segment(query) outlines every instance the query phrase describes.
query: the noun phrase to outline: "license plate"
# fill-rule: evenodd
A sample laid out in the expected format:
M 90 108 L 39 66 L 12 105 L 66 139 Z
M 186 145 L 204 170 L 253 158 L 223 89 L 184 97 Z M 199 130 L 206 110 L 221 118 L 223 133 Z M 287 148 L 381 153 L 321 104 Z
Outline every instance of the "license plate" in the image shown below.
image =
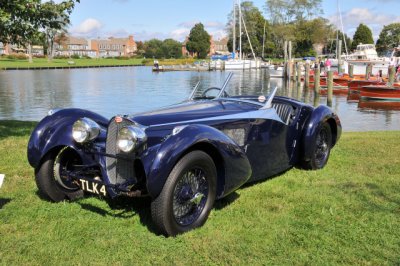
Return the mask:
M 82 190 L 95 194 L 100 195 L 106 196 L 107 195 L 105 186 L 104 185 L 99 183 L 81 179 L 79 179 L 80 183 L 80 186 Z

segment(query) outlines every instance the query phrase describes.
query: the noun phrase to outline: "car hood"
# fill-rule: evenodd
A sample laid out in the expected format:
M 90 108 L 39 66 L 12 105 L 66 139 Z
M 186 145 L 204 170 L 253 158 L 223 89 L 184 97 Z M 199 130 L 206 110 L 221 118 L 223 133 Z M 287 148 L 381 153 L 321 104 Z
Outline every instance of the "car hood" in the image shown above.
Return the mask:
M 201 119 L 205 119 L 224 115 L 228 115 L 256 110 L 260 107 L 251 103 L 223 100 L 208 100 L 206 101 L 185 102 L 180 104 L 170 106 L 154 111 L 137 114 L 129 116 L 132 120 L 144 126 L 152 126 L 177 123 L 185 121 L 189 121 Z

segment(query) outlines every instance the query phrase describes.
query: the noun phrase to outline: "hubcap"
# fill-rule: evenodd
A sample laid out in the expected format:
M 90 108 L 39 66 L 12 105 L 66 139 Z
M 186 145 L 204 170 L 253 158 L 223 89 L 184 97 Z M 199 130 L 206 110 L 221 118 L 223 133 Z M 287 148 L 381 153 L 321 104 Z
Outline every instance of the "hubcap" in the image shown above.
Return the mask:
M 202 212 L 207 201 L 208 193 L 208 183 L 207 179 L 203 170 L 199 168 L 194 168 L 181 175 L 175 187 L 173 194 L 173 212 L 176 222 L 181 225 L 185 226 L 194 223 L 199 216 Z

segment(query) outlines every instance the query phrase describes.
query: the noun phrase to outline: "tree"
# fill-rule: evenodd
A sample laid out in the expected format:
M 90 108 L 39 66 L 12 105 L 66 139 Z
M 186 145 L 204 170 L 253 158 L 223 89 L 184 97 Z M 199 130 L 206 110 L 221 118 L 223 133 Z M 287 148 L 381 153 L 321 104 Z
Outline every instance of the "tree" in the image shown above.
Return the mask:
M 328 34 L 327 30 L 329 26 L 326 20 L 318 17 L 323 13 L 321 7 L 321 0 L 266 0 L 265 8 L 272 26 L 272 38 L 277 47 L 276 46 L 275 56 L 280 57 L 283 55 L 283 46 L 285 41 L 292 41 L 293 49 L 295 56 L 310 55 L 315 54 L 312 44 L 319 43 L 325 44 L 327 39 Z
M 381 32 L 377 41 L 376 45 L 377 51 L 381 54 L 385 53 L 386 51 L 398 46 L 400 43 L 400 23 L 393 23 L 383 27 Z
M 146 51 L 145 50 L 145 46 L 143 42 L 142 41 L 138 41 L 137 43 L 136 41 L 137 47 L 137 53 L 139 56 L 143 56 L 144 55 Z
M 162 48 L 163 44 L 164 43 L 160 40 L 156 39 L 152 39 L 150 40 L 145 42 L 144 45 L 145 49 L 145 53 L 144 55 L 148 58 L 162 58 L 164 57 L 164 53 Z
M 367 44 L 373 44 L 374 42 L 372 34 L 372 32 L 369 27 L 361 23 L 357 28 L 355 33 L 353 37 L 353 40 L 351 48 L 353 50 L 355 50 L 360 43 Z
M 175 40 L 171 39 L 165 39 L 163 42 L 162 48 L 164 55 L 165 58 L 181 58 L 182 56 L 182 44 L 179 42 Z
M 56 28 L 60 27 L 59 19 L 62 18 L 64 23 L 65 22 L 69 23 L 69 17 L 75 5 L 75 3 L 81 0 L 64 0 L 58 4 L 56 9 L 52 8 L 55 4 L 53 1 L 44 3 L 40 0 L 14 0 L 12 1 L 0 1 L 0 41 L 4 43 L 11 43 L 25 45 L 29 43 L 39 31 L 49 27 Z
M 203 23 L 199 23 L 194 25 L 194 26 L 191 30 L 189 36 L 187 44 L 186 42 L 186 47 L 189 52 L 196 53 L 198 58 L 202 59 L 206 58 L 210 50 L 210 36 L 204 28 Z
M 310 19 L 316 16 L 320 16 L 323 12 L 321 8 L 321 4 L 322 0 L 266 0 L 266 4 L 265 6 L 266 10 L 269 15 L 272 24 L 287 24 L 296 21 L 300 21 Z
M 310 56 L 315 56 L 316 52 L 314 48 L 314 44 L 320 44 L 324 46 L 328 41 L 330 33 L 332 30 L 332 26 L 327 19 L 321 18 L 314 18 L 316 19 L 299 21 L 295 26 L 294 37 L 295 35 L 295 41 L 293 49 L 296 57 Z
M 47 47 L 47 51 L 48 61 L 52 61 L 54 54 L 54 48 L 55 40 L 56 36 L 67 32 L 66 26 L 70 24 L 69 16 L 74 6 L 73 0 L 63 1 L 57 4 L 52 0 L 47 2 L 46 2 L 41 5 L 41 12 L 43 17 L 41 20 L 41 25 L 46 38 Z

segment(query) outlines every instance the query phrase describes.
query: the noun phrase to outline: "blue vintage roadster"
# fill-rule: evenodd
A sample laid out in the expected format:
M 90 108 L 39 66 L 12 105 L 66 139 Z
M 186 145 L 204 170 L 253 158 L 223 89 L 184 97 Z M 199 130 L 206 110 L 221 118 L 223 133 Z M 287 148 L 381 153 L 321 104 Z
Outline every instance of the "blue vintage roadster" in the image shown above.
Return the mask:
M 294 166 L 299 166 L 308 169 L 319 169 L 326 165 L 332 148 L 340 137 L 342 129 L 338 116 L 325 106 L 314 107 L 286 97 L 275 96 L 277 88 L 269 95 L 247 96 L 229 96 L 226 89 L 232 75 L 231 72 L 221 88 L 213 87 L 202 91 L 198 83 L 187 101 L 155 111 L 131 115 L 115 116 L 110 120 L 90 111 L 79 109 L 52 110 L 37 126 L 32 133 L 28 146 L 28 159 L 35 172 L 36 182 L 41 194 L 55 202 L 82 197 L 86 191 L 105 197 L 151 197 L 151 212 L 154 223 L 162 234 L 173 236 L 200 226 L 206 221 L 215 201 L 234 191 L 246 183 L 264 179 L 282 172 Z

